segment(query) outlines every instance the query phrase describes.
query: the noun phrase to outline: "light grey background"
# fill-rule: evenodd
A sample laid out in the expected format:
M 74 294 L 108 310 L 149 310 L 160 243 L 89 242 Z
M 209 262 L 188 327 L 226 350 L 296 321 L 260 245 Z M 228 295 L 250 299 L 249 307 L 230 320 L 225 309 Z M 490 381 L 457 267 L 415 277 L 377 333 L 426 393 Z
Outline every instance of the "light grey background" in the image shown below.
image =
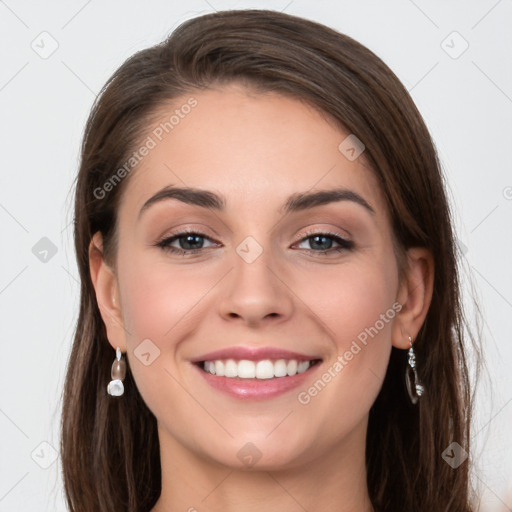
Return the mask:
M 183 7 L 181 2 L 100 0 L 47 2 L 0 0 L 0 135 L 1 147 L 0 220 L 2 245 L 0 272 L 0 445 L 0 511 L 65 511 L 58 453 L 61 390 L 77 312 L 79 287 L 72 240 L 72 182 L 76 174 L 83 126 L 96 94 L 113 71 L 135 51 L 159 42 L 184 19 L 215 10 L 246 8 L 271 8 L 317 20 L 357 39 L 378 54 L 406 85 L 429 126 L 442 160 L 461 249 L 467 303 L 473 294 L 481 303 L 485 352 L 489 373 L 479 389 L 473 441 L 477 444 L 475 480 L 482 495 L 482 512 L 504 512 L 512 509 L 512 371 L 512 152 L 512 4 L 511 0 L 453 1 L 400 0 L 386 1 L 327 1 L 275 0 L 271 1 L 193 0 Z M 476 320 L 470 308 L 469 321 Z

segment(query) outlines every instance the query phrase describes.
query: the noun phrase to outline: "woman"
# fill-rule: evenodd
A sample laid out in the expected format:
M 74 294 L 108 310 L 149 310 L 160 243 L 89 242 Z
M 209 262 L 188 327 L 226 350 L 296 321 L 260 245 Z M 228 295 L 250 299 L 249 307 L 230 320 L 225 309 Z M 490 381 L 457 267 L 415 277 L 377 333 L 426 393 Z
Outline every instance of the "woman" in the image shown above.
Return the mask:
M 75 243 L 82 285 L 80 312 L 68 370 L 63 409 L 61 450 L 67 499 L 71 511 L 280 510 L 469 512 L 469 431 L 471 408 L 454 240 L 441 170 L 431 138 L 416 107 L 397 77 L 376 55 L 352 39 L 320 24 L 270 10 L 223 11 L 186 21 L 163 43 L 135 54 L 110 78 L 93 109 L 86 127 L 76 188 Z

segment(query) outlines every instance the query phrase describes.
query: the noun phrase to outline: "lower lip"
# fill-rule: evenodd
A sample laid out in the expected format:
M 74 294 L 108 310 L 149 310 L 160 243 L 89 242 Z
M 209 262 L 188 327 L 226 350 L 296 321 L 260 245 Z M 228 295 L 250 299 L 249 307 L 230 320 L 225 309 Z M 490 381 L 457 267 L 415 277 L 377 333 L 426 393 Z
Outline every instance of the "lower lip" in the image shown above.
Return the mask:
M 205 371 L 197 365 L 194 365 L 209 385 L 218 390 L 238 399 L 255 400 L 265 400 L 274 398 L 298 387 L 316 371 L 322 362 L 318 362 L 303 373 L 285 377 L 275 377 L 271 379 L 248 379 L 221 377 L 217 376 Z

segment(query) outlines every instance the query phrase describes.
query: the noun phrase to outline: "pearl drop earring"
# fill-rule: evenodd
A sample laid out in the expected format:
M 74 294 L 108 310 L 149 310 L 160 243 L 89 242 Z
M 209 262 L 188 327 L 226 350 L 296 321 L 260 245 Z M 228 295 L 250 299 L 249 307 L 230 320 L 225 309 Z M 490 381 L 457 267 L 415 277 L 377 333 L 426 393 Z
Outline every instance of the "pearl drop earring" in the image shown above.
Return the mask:
M 111 370 L 111 380 L 107 387 L 107 392 L 112 396 L 119 396 L 123 395 L 124 391 L 124 386 L 122 381 L 124 380 L 126 373 L 126 364 L 122 356 L 120 347 L 117 347 L 116 353 L 116 357 L 112 365 Z

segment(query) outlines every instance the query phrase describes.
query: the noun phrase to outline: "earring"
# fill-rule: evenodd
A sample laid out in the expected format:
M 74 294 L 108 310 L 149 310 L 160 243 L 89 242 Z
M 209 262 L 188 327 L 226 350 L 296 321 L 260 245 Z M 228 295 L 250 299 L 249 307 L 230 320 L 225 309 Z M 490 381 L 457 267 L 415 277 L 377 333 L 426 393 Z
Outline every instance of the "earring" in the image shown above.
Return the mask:
M 124 387 L 122 381 L 125 377 L 126 371 L 126 362 L 122 359 L 122 355 L 120 347 L 117 347 L 116 353 L 116 357 L 112 365 L 111 370 L 111 380 L 107 387 L 107 392 L 112 396 L 119 396 L 123 395 L 124 391 Z
M 409 341 L 411 346 L 408 352 L 408 365 L 406 371 L 405 377 L 408 393 L 412 404 L 416 404 L 424 392 L 424 387 L 419 380 L 417 373 L 416 366 L 416 357 L 413 348 L 412 339 L 409 335 Z

